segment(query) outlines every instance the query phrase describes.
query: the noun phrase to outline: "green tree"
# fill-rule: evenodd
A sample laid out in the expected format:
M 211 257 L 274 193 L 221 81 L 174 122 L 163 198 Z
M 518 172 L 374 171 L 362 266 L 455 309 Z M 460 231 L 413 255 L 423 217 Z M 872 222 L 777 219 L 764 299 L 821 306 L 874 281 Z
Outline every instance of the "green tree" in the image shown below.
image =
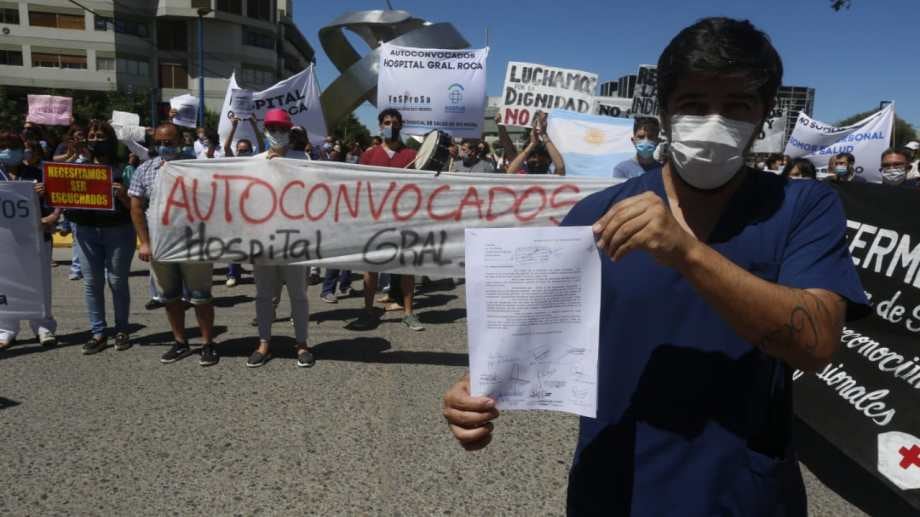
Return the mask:
M 371 142 L 371 135 L 369 130 L 355 117 L 353 113 L 350 113 L 338 123 L 333 130 L 332 134 L 333 138 L 340 140 L 347 145 L 352 142 L 356 141 L 364 148 L 368 147 Z
M 894 147 L 902 147 L 911 140 L 916 140 L 917 136 L 913 127 L 906 121 L 896 115 L 894 126 L 894 139 L 895 137 Z M 850 125 L 872 114 L 877 110 L 873 110 L 856 114 L 837 122 L 835 125 L 839 127 Z

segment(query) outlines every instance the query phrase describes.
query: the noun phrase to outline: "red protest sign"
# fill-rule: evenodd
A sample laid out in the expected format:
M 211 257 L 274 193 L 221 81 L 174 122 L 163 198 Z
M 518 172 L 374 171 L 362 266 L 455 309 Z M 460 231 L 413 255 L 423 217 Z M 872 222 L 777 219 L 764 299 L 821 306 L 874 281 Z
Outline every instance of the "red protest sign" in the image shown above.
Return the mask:
M 114 202 L 112 172 L 111 166 L 94 164 L 80 164 L 45 162 L 43 166 L 43 180 L 46 192 L 46 198 L 50 206 L 57 208 L 79 209 L 114 210 Z

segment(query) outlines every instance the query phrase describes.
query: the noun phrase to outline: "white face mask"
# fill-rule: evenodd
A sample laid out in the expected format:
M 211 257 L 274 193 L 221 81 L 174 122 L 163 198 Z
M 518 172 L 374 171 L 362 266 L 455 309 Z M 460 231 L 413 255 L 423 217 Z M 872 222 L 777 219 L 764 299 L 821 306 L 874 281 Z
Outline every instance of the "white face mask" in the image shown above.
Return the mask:
M 286 131 L 276 132 L 272 132 L 266 131 L 265 135 L 270 147 L 276 149 L 280 149 L 288 146 L 289 142 L 289 133 Z
M 882 180 L 883 184 L 892 185 L 900 185 L 906 178 L 907 173 L 905 168 L 887 168 L 881 170 Z
M 731 180 L 744 165 L 743 151 L 754 133 L 755 128 L 754 124 L 730 119 L 717 115 L 700 116 L 683 115 L 671 117 L 670 153 L 677 171 L 681 178 L 695 188 L 707 190 L 719 188 Z

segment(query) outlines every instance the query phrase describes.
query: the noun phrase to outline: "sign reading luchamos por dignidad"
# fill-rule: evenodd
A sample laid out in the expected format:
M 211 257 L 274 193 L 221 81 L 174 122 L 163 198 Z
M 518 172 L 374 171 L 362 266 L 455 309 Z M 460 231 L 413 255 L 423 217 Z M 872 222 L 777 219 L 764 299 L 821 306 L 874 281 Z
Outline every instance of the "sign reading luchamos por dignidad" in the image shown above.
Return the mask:
M 57 208 L 107 210 L 114 210 L 113 180 L 111 167 L 106 165 L 45 162 L 43 166 L 43 181 L 46 191 L 46 198 L 49 205 Z
M 399 110 L 403 118 L 402 131 L 408 134 L 424 134 L 433 130 L 441 130 L 455 137 L 479 138 L 481 134 L 486 98 L 486 61 L 490 49 L 436 49 L 404 47 L 384 43 L 381 47 L 378 73 L 377 110 L 392 108 Z
M 530 126 L 537 111 L 548 112 L 553 109 L 561 109 L 583 113 L 592 113 L 595 108 L 594 94 L 598 79 L 597 74 L 576 70 L 566 69 L 537 64 L 521 62 L 509 62 L 507 67 L 502 99 L 501 124 L 511 126 Z
M 464 228 L 475 227 L 547 226 L 559 224 L 572 206 L 585 196 L 612 185 L 614 181 L 589 178 L 541 177 L 483 174 L 444 174 L 337 163 L 279 159 L 257 161 L 246 159 L 169 161 L 161 170 L 148 214 L 154 259 L 166 262 L 247 262 L 278 264 L 294 263 L 368 271 L 392 271 L 447 277 L 464 277 Z
M 50 313 L 50 289 L 44 289 L 50 279 L 43 271 L 44 267 L 39 259 L 42 255 L 43 238 L 40 223 L 40 213 L 33 183 L 28 182 L 0 181 L 0 264 L 4 264 L 0 270 L 0 318 L 12 320 L 38 319 L 47 317 Z

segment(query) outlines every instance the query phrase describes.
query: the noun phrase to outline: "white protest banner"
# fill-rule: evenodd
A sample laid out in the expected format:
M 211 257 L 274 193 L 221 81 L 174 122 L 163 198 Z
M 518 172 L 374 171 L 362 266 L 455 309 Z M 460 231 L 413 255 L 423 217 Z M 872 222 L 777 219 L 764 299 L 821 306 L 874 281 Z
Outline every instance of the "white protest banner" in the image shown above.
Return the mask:
M 786 112 L 778 108 L 774 108 L 769 117 L 766 119 L 762 128 L 755 139 L 750 152 L 759 153 L 783 153 L 783 141 L 785 136 L 786 122 Z
M 27 95 L 28 107 L 27 122 L 44 125 L 56 125 L 67 126 L 71 124 L 73 120 L 72 115 L 72 97 L 67 97 L 44 95 Z
M 261 124 L 267 111 L 274 108 L 283 108 L 289 113 L 294 125 L 304 127 L 313 145 L 321 145 L 327 132 L 320 100 L 320 91 L 314 73 L 313 64 L 302 71 L 264 90 L 252 93 L 253 113 L 261 131 Z M 230 133 L 232 126 L 230 114 L 233 91 L 240 89 L 233 74 L 230 78 L 221 112 L 218 130 L 220 141 L 224 142 Z M 248 139 L 255 146 L 257 141 L 249 124 L 240 123 L 234 136 L 234 143 L 241 139 Z
M 114 110 L 112 113 L 111 125 L 115 131 L 118 141 L 131 141 L 135 142 L 144 141 L 146 137 L 146 128 L 140 125 L 140 118 L 138 114 Z
M 657 65 L 640 65 L 638 70 L 637 79 L 634 92 L 634 96 L 631 110 L 634 116 L 653 117 L 658 117 L 657 82 Z
M 534 177 L 499 174 L 444 173 L 373 167 L 334 162 L 280 159 L 262 160 L 233 158 L 225 159 L 171 161 L 160 170 L 148 213 L 154 259 L 166 262 L 213 262 L 298 263 L 363 271 L 396 271 L 444 277 L 464 276 L 464 228 L 471 227 L 545 226 L 558 224 L 580 198 L 616 183 L 611 180 L 549 176 Z
M 519 62 L 509 62 L 506 71 L 506 76 L 503 91 L 501 114 L 502 125 L 528 127 L 533 123 L 534 114 L 538 111 L 548 112 L 552 109 L 562 109 L 584 113 L 591 113 L 594 109 L 594 95 L 598 78 L 596 74 L 577 70 L 564 69 L 538 64 Z
M 0 181 L 0 264 L 4 264 L 0 270 L 0 318 L 20 320 L 46 318 L 50 313 L 50 299 L 46 298 L 46 283 L 50 281 L 41 260 L 37 259 L 45 254 L 42 249 L 44 245 L 40 224 L 40 214 L 38 202 L 32 182 Z
M 404 47 L 383 43 L 381 47 L 378 73 L 377 104 L 378 112 L 391 107 L 399 110 L 403 118 L 402 131 L 407 134 L 424 134 L 434 130 L 441 130 L 454 137 L 477 138 L 481 136 L 486 98 L 486 64 L 489 48 L 456 50 Z
M 890 104 L 883 109 L 849 126 L 837 127 L 823 123 L 800 113 L 795 127 L 785 148 L 785 154 L 793 158 L 804 157 L 810 160 L 817 166 L 825 165 L 831 156 L 841 153 L 852 153 L 855 158 L 855 172 L 870 182 L 881 183 L 881 176 L 879 172 L 881 153 L 889 146 L 894 120 L 894 105 Z
M 612 178 L 614 167 L 620 162 L 635 156 L 635 147 L 631 140 L 633 132 L 633 121 L 629 119 L 584 114 L 563 110 L 554 110 L 549 113 L 547 131 L 548 136 L 563 156 L 567 176 L 584 176 L 606 178 Z
M 227 114 L 232 117 L 236 117 L 242 120 L 247 120 L 252 116 L 254 108 L 253 97 L 253 91 L 242 89 L 234 89 L 231 91 L 230 112 Z
M 198 99 L 192 95 L 184 94 L 170 99 L 170 107 L 177 112 L 172 121 L 175 125 L 194 128 L 197 127 Z
M 631 111 L 633 100 L 629 98 L 599 96 L 595 98 L 595 114 L 598 115 L 619 118 L 629 118 L 632 113 Z

